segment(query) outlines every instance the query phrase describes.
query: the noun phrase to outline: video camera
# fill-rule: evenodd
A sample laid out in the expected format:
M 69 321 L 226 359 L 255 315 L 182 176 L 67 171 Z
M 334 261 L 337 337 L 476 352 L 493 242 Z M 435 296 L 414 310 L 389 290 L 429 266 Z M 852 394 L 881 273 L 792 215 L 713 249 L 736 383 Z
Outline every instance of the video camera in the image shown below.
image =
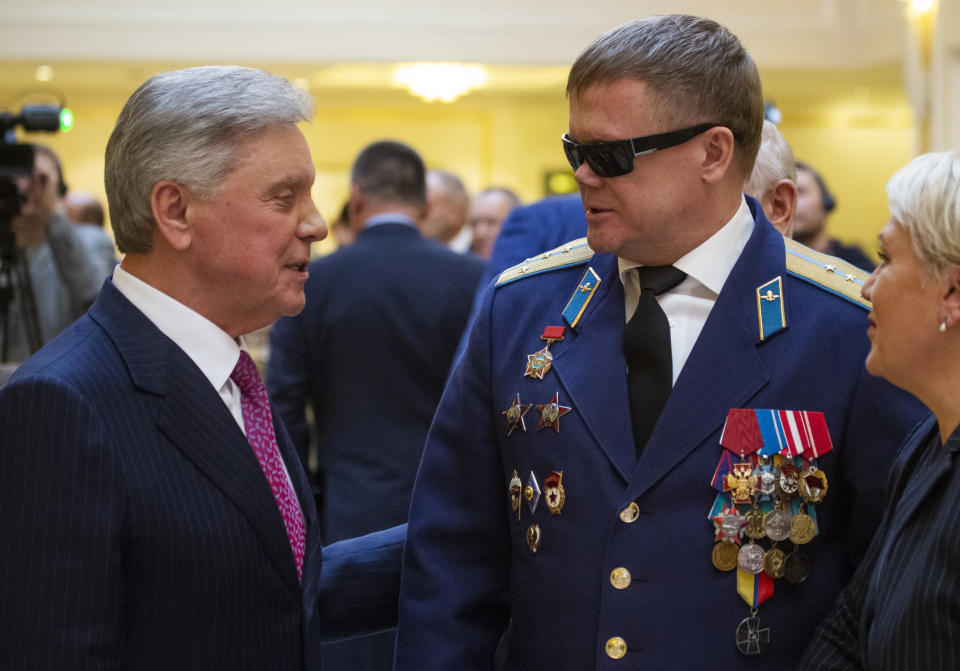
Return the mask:
M 16 247 L 16 240 L 11 224 L 19 213 L 24 196 L 17 185 L 18 179 L 33 176 L 34 150 L 32 145 L 15 142 L 14 129 L 19 125 L 26 131 L 56 132 L 62 129 L 67 131 L 72 125 L 72 115 L 68 109 L 57 105 L 28 105 L 22 107 L 19 115 L 0 111 L 0 363 L 7 360 L 8 328 L 9 307 L 16 293 L 20 294 L 21 304 L 31 351 L 36 351 L 42 342 L 34 297 L 28 271 Z
M 15 178 L 32 175 L 34 158 L 32 145 L 13 143 L 13 131 L 19 124 L 26 131 L 56 132 L 62 129 L 67 130 L 72 124 L 72 116 L 69 110 L 58 105 L 29 105 L 23 107 L 18 115 L 0 111 L 0 251 L 11 219 L 19 214 L 21 197 L 17 189 Z

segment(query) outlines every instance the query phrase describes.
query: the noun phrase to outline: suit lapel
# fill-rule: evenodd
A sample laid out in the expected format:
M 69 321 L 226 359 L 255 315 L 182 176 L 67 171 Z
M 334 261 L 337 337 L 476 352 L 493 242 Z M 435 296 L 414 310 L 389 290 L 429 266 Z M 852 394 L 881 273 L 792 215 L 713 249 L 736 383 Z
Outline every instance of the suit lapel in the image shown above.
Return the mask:
M 956 449 L 948 449 L 940 445 L 938 440 L 934 445 L 929 444 L 932 437 L 929 433 L 914 453 L 920 462 L 912 468 L 893 510 L 893 523 L 888 532 L 888 542 L 893 542 L 912 518 L 931 492 L 941 488 L 951 473 L 953 461 L 956 457 Z
M 576 327 L 569 336 L 550 347 L 554 356 L 553 367 L 570 399 L 570 406 L 579 413 L 596 441 L 625 480 L 636 464 L 626 385 L 626 365 L 622 348 L 622 336 L 625 320 L 623 288 L 618 276 L 616 256 L 597 254 L 589 264 L 601 278 L 601 283 Z M 570 285 L 570 293 L 574 292 L 578 285 Z
M 91 317 L 101 325 L 114 341 L 129 370 L 134 383 L 143 390 L 163 398 L 157 420 L 158 429 L 240 510 L 262 542 L 264 550 L 292 592 L 299 595 L 300 587 L 282 518 L 267 480 L 248 442 L 219 395 L 199 369 L 180 348 L 164 335 L 111 284 L 107 283 L 90 312 Z M 284 454 L 288 469 L 299 465 Z M 302 507 L 304 491 L 298 488 Z M 274 413 L 275 424 L 280 421 Z

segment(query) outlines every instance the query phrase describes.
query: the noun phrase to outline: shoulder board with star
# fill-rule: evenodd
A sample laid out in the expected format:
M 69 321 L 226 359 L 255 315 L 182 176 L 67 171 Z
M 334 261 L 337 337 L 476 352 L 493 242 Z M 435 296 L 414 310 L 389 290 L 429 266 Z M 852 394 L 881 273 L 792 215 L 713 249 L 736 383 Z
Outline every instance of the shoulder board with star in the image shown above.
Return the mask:
M 871 309 L 872 304 L 862 296 L 861 289 L 870 274 L 841 259 L 815 251 L 789 238 L 785 238 L 786 266 L 788 273 L 821 288 L 865 309 Z
M 586 238 L 580 238 L 526 260 L 502 272 L 497 281 L 498 287 L 523 278 L 562 268 L 584 263 L 594 256 L 593 250 L 587 245 Z

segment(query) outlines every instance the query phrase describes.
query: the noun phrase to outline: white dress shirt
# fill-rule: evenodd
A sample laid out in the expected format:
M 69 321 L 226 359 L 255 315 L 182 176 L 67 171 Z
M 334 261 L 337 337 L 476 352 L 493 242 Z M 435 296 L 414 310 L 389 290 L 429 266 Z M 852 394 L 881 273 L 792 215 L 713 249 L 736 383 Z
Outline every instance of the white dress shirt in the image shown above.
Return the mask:
M 230 376 L 239 358 L 240 344 L 215 324 L 171 297 L 134 276 L 118 265 L 113 271 L 113 285 L 160 330 L 184 351 L 216 389 L 240 427 L 245 432 L 241 407 L 241 392 Z
M 675 262 L 673 266 L 688 274 L 678 286 L 658 296 L 657 300 L 667 317 L 670 329 L 674 385 L 695 343 L 726 280 L 754 229 L 754 221 L 743 197 L 740 206 L 732 218 L 710 238 Z M 641 290 L 636 269 L 642 265 L 618 257 L 619 276 L 624 287 L 625 301 L 625 322 L 631 318 L 637 307 Z
M 246 436 L 241 405 L 241 391 L 230 377 L 239 359 L 240 349 L 245 347 L 242 336 L 237 341 L 209 320 L 166 294 L 137 278 L 117 264 L 112 279 L 114 286 L 164 334 L 180 347 L 197 366 L 217 391 L 240 428 Z M 293 488 L 289 471 L 281 453 L 280 457 L 289 485 Z

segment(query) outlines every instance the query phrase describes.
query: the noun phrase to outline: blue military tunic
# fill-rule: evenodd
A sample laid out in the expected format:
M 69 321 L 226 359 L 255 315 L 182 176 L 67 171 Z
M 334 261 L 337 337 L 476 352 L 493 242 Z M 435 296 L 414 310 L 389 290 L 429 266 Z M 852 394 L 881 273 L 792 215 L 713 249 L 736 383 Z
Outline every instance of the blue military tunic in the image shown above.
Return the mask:
M 884 478 L 897 447 L 924 410 L 913 398 L 864 372 L 866 312 L 853 268 L 784 240 L 749 200 L 757 225 L 718 297 L 639 461 L 633 443 L 621 339 L 625 320 L 623 291 L 614 255 L 593 254 L 581 240 L 507 271 L 486 297 L 464 354 L 451 377 L 430 432 L 413 497 L 401 598 L 397 669 L 490 669 L 498 643 L 504 669 L 790 669 L 864 552 L 880 516 Z M 708 516 L 716 492 L 709 485 L 721 453 L 719 437 L 729 409 L 739 406 L 823 411 L 835 449 L 818 462 L 830 479 L 829 493 L 818 509 L 819 536 L 805 548 L 812 562 L 809 577 L 800 585 L 777 580 L 774 594 L 759 610 L 772 641 L 768 651 L 752 658 L 737 651 L 736 627 L 751 611 L 737 593 L 736 574 L 718 571 L 710 561 L 715 537 Z M 551 367 L 542 377 L 527 374 L 528 356 L 544 348 L 544 329 L 563 325 L 563 339 L 550 343 Z M 776 286 L 783 320 L 772 318 L 758 293 Z

